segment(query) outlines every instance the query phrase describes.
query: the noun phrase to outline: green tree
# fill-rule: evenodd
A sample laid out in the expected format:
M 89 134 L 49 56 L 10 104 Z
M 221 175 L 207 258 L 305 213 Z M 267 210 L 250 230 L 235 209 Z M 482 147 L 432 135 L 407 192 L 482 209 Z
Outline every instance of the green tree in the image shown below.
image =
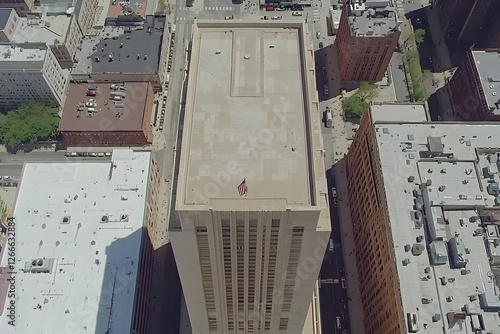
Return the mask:
M 57 108 L 50 108 L 42 104 L 34 104 L 30 103 L 24 105 L 17 109 L 9 111 L 4 117 L 0 118 L 0 143 L 8 147 L 12 147 L 18 144 L 25 143 L 35 143 L 39 141 L 55 138 L 58 134 L 58 127 L 60 119 L 57 115 Z
M 356 93 L 356 94 L 361 100 L 365 102 L 369 102 L 378 95 L 378 92 L 376 86 L 367 82 L 362 82 Z
M 159 0 L 158 3 L 157 14 L 165 14 L 166 12 L 167 6 L 165 0 Z
M 423 29 L 417 29 L 414 34 L 415 41 L 417 45 L 417 48 L 423 42 L 426 34 L 426 31 Z
M 423 84 L 423 76 L 419 60 L 419 55 L 418 51 L 414 51 L 407 53 L 407 59 L 411 81 L 413 87 L 414 97 L 416 101 L 425 101 L 429 96 Z
M 355 95 L 351 96 L 342 100 L 342 106 L 346 117 L 360 118 L 364 113 L 368 106 L 368 103 L 362 100 L 359 96 Z

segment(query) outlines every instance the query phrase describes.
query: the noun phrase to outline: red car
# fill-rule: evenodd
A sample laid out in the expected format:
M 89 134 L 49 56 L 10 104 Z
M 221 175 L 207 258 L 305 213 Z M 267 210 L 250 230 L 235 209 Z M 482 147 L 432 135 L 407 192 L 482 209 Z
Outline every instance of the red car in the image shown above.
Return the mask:
M 270 6 L 266 8 L 266 11 L 274 11 L 275 10 L 274 7 Z
M 97 94 L 95 90 L 88 90 L 86 94 L 88 96 L 97 96 Z

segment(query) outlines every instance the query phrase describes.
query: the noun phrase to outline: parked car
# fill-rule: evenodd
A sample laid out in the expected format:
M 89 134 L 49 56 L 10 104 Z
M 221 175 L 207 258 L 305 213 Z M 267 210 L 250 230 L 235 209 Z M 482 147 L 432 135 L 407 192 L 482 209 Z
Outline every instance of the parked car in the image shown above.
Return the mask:
M 316 34 L 317 39 L 319 39 L 321 35 L 320 31 L 317 31 Z
M 302 16 L 302 13 L 299 11 L 293 11 L 292 14 L 292 16 Z
M 3 176 L 3 179 L 6 180 L 10 180 L 14 179 L 14 177 L 9 175 L 7 175 Z
M 332 195 L 335 199 L 337 196 L 337 192 L 336 187 L 332 187 Z
M 276 7 L 275 10 L 278 11 L 284 11 L 287 9 L 280 7 Z
M 334 207 L 338 207 L 338 200 L 336 199 L 333 200 Z
M 327 95 L 329 94 L 329 89 L 327 85 L 324 85 L 324 94 Z
M 231 20 L 235 17 L 232 15 L 228 16 L 225 16 L 225 20 Z
M 275 8 L 271 6 L 267 6 L 269 7 L 266 7 L 266 11 L 274 11 L 275 9 Z
M 274 16 L 272 17 L 271 18 L 271 19 L 276 20 L 281 20 L 282 18 L 282 16 Z

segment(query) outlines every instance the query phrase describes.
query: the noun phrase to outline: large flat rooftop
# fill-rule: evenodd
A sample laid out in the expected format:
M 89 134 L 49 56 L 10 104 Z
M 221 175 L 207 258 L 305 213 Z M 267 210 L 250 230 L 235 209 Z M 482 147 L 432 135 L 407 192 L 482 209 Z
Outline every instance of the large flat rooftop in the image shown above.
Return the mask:
M 472 51 L 472 53 L 480 79 L 487 103 L 489 108 L 493 109 L 493 114 L 500 115 L 500 50 L 494 51 Z
M 96 85 L 82 84 L 71 84 L 69 90 L 59 128 L 61 132 L 76 131 L 138 131 L 143 129 L 145 122 L 149 122 L 149 119 L 145 119 L 146 112 L 148 108 L 152 108 L 153 100 L 151 84 L 147 82 L 127 82 L 123 84 L 100 84 Z M 97 96 L 87 96 L 88 87 L 97 86 L 96 92 Z M 124 89 L 117 88 L 122 85 Z M 116 98 L 114 94 L 118 94 Z
M 481 123 L 474 124 L 415 121 L 415 123 L 405 123 L 406 119 L 416 112 L 410 108 L 401 108 L 399 115 L 393 114 L 392 120 L 387 119 L 387 113 L 382 106 L 377 106 L 372 112 L 386 193 L 392 237 L 405 319 L 415 317 L 417 328 L 432 333 L 473 333 L 479 328 L 483 328 L 483 333 L 496 333 L 500 325 L 498 287 L 500 271 L 495 258 L 489 256 L 492 252 L 485 236 L 489 226 L 495 226 L 499 223 L 477 217 L 500 208 L 497 195 L 493 195 L 490 185 L 500 182 L 499 174 L 500 144 L 500 125 Z M 492 235 L 492 245 L 500 245 L 499 234 Z
M 313 169 L 308 156 L 311 140 L 308 130 L 310 119 L 310 96 L 316 96 L 316 92 L 307 87 L 309 73 L 303 73 L 307 66 L 304 62 L 305 53 L 304 46 L 305 41 L 303 25 L 284 22 L 279 24 L 265 24 L 212 23 L 203 22 L 195 27 L 192 53 L 184 130 L 183 151 L 181 160 L 183 192 L 182 203 L 187 205 L 196 204 L 205 205 L 217 200 L 244 198 L 248 200 L 282 200 L 284 204 L 311 205 L 311 186 Z M 249 193 L 240 197 L 237 187 L 245 178 Z
M 41 70 L 47 53 L 47 48 L 44 44 L 30 43 L 17 44 L 14 48 L 11 43 L 0 43 L 0 71 L 19 70 L 21 71 L 26 70 Z
M 107 73 L 112 74 L 152 74 L 157 73 L 159 64 L 161 46 L 164 26 L 165 26 L 165 17 L 161 17 L 147 16 L 142 26 L 134 27 L 108 26 L 103 29 L 98 36 L 87 37 L 82 41 L 81 49 L 77 54 L 78 63 L 74 65 L 73 74 Z
M 27 163 L 24 168 L 13 213 L 16 224 L 16 261 L 15 265 L 16 289 L 16 327 L 9 325 L 5 309 L 0 318 L 0 330 L 1 334 L 12 333 L 65 333 L 70 327 L 72 332 L 85 333 L 130 333 L 133 325 L 136 285 L 140 262 L 142 233 L 150 158 L 150 152 L 134 152 L 130 150 L 115 150 L 110 162 L 71 163 Z M 2 266 L 7 265 L 8 257 L 4 252 L 1 262 Z M 5 302 L 10 303 L 8 296 Z
M 28 17 L 21 17 L 19 21 L 13 37 L 13 40 L 18 43 L 45 43 L 48 45 L 52 45 L 64 43 L 69 30 L 69 28 L 72 17 L 67 15 L 63 12 L 55 15 L 48 13 L 44 10 L 45 6 L 41 6 L 37 12 Z
M 349 5 L 349 23 L 351 27 L 351 33 L 356 36 L 372 36 L 376 37 L 381 36 L 385 36 L 393 32 L 398 27 L 397 20 L 396 9 L 393 7 L 380 6 L 380 4 L 384 4 L 384 1 L 372 2 L 369 1 L 365 2 L 361 2 L 357 3 L 353 3 Z

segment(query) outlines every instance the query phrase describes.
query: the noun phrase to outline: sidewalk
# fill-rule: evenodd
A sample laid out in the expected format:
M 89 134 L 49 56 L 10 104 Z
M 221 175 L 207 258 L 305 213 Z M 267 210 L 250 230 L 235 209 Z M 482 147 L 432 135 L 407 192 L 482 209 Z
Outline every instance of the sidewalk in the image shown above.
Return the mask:
M 360 334 L 364 333 L 364 316 L 362 304 L 360 300 L 359 280 L 356 263 L 355 247 L 347 193 L 346 162 L 345 158 L 334 165 L 334 169 L 336 177 L 336 184 L 339 195 L 339 204 L 340 230 L 343 237 L 342 243 L 344 259 L 346 280 L 347 284 L 348 305 L 351 323 L 350 324 L 352 333 Z

